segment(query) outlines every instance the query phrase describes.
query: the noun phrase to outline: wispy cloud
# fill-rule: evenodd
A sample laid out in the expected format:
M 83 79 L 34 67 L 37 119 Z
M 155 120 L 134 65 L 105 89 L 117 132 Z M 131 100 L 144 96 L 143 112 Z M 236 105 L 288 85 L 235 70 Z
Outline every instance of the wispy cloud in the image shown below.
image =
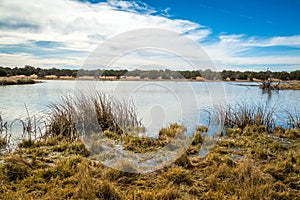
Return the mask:
M 287 37 L 277 37 L 265 38 L 251 37 L 241 34 L 237 35 L 220 35 L 218 41 L 213 43 L 207 44 L 203 44 L 203 47 L 210 57 L 219 68 L 220 69 L 225 69 L 229 66 L 240 66 L 239 68 L 243 70 L 248 70 L 253 68 L 248 66 L 260 65 L 260 68 L 256 66 L 255 70 L 264 70 L 268 65 L 272 65 L 281 66 L 281 70 L 294 70 L 299 69 L 300 65 L 300 48 L 299 44 L 300 39 L 300 35 L 291 36 Z M 289 47 L 290 51 L 285 50 Z M 271 46 L 273 49 L 269 50 Z M 290 52 L 287 55 L 286 52 Z M 244 66 L 244 69 L 241 67 Z

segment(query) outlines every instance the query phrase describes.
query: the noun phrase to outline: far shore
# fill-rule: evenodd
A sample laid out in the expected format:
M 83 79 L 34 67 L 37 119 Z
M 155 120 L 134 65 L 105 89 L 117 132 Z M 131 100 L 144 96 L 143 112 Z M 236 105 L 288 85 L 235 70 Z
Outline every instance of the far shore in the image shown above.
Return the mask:
M 253 79 L 252 81 L 248 80 L 238 80 L 240 79 L 232 80 L 228 79 L 224 80 L 208 80 L 201 77 L 197 77 L 194 79 L 183 79 L 185 78 L 171 79 L 173 78 L 168 79 L 156 78 L 157 79 L 141 78 L 138 76 L 134 77 L 130 76 L 130 77 L 123 76 L 119 78 L 115 76 L 106 76 L 97 78 L 93 76 L 85 76 L 77 77 L 67 76 L 63 76 L 59 77 L 54 75 L 46 76 L 43 78 L 41 78 L 36 75 L 27 76 L 23 75 L 18 76 L 4 77 L 0 77 L 0 86 L 10 85 L 25 84 L 31 84 L 40 83 L 46 80 L 80 80 L 89 81 L 93 80 L 100 81 L 150 81 L 173 82 L 230 82 L 253 83 L 260 83 L 263 81 L 259 79 Z M 274 81 L 280 82 L 279 87 L 280 90 L 300 90 L 300 80 L 292 80 L 286 81 L 276 80 Z

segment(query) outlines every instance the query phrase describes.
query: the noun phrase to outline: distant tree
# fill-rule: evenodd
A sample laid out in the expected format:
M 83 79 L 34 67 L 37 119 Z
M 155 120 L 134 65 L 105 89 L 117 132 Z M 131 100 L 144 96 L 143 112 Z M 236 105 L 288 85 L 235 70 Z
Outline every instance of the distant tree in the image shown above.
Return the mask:
M 177 71 L 171 71 L 171 77 L 174 79 L 179 79 L 184 78 L 184 77 L 180 71 L 176 72 Z
M 291 80 L 300 80 L 300 70 L 298 70 L 291 72 L 290 75 Z
M 170 79 L 170 74 L 166 73 L 162 73 L 161 78 L 164 79 Z
M 128 76 L 141 76 L 142 71 L 140 70 L 132 70 L 134 71 L 129 71 L 125 74 Z
M 237 79 L 233 76 L 231 77 L 230 78 L 231 81 L 235 81 Z
M 0 76 L 2 77 L 7 76 L 7 74 L 6 70 L 5 70 L 2 68 L 0 68 Z
M 216 79 L 217 75 L 217 73 L 212 71 L 209 69 L 206 70 L 202 72 L 200 72 L 202 73 L 198 75 L 200 75 L 206 79 L 208 80 L 212 80 Z
M 289 80 L 290 78 L 290 74 L 288 72 L 284 71 L 280 73 L 280 77 L 278 77 L 282 80 Z
M 230 70 L 226 71 L 228 70 L 224 70 L 220 73 L 222 74 L 220 75 L 223 80 L 226 80 L 226 78 L 234 79 L 235 81 L 235 72 Z
M 268 78 L 268 73 L 264 71 L 259 71 L 261 72 L 256 72 L 254 76 L 254 78 L 255 78 L 259 79 L 264 80 Z
M 29 76 L 36 73 L 36 68 L 33 67 L 29 65 L 25 65 L 25 67 L 24 68 L 20 68 L 21 73 L 24 75 Z
M 247 80 L 248 78 L 248 77 L 247 73 L 239 72 L 237 72 L 236 78 L 242 80 Z

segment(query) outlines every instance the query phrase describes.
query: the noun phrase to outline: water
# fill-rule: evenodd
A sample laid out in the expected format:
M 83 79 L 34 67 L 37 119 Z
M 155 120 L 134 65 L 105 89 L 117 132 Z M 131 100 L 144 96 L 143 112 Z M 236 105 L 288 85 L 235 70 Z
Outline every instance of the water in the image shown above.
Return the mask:
M 159 129 L 173 122 L 183 123 L 189 130 L 193 130 L 197 124 L 208 124 L 208 118 L 203 111 L 207 109 L 211 109 L 213 105 L 229 103 L 232 104 L 242 102 L 246 102 L 253 105 L 265 105 L 270 108 L 272 107 L 276 108 L 275 116 L 277 125 L 286 126 L 288 120 L 285 111 L 294 112 L 295 109 L 300 108 L 300 91 L 288 90 L 265 92 L 255 86 L 258 83 L 198 82 L 169 82 L 155 81 L 153 82 L 143 81 L 53 81 L 49 80 L 39 84 L 29 85 L 17 85 L 0 87 L 0 112 L 2 117 L 5 121 L 18 123 L 18 119 L 25 120 L 28 116 L 28 112 L 31 117 L 35 115 L 37 119 L 44 119 L 49 109 L 50 104 L 58 101 L 61 96 L 77 90 L 86 91 L 91 91 L 95 89 L 104 93 L 109 94 L 125 101 L 133 101 L 137 110 L 138 116 L 146 127 L 149 135 L 153 135 L 157 134 Z

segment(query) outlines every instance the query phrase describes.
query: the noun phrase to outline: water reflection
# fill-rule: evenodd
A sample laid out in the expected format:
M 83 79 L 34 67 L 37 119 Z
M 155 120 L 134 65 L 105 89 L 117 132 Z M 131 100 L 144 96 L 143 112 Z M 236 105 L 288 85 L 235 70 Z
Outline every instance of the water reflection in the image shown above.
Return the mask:
M 267 101 L 265 102 L 271 102 L 272 98 L 272 96 L 275 97 L 273 96 L 277 97 L 278 100 L 279 97 L 279 91 L 277 90 L 268 90 L 262 89 L 261 92 L 262 90 L 262 95 L 265 96 L 267 96 Z M 277 100 L 273 100 L 276 101 L 277 101 Z

